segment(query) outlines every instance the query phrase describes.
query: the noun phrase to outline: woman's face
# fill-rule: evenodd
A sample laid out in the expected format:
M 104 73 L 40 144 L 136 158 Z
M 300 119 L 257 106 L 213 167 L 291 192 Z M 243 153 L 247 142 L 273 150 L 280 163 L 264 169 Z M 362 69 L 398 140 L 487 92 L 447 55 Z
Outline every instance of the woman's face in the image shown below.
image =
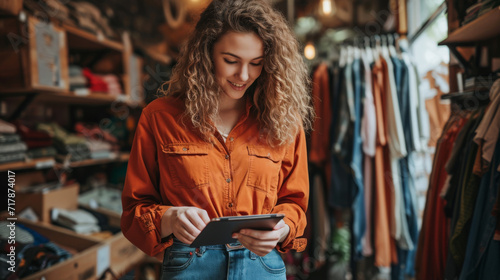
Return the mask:
M 262 40 L 259 36 L 252 32 L 244 33 L 229 31 L 222 36 L 214 45 L 212 57 L 214 62 L 215 70 L 215 76 L 216 80 L 222 88 L 225 95 L 231 99 L 236 100 L 243 98 L 245 92 L 258 77 L 261 73 L 263 66 L 264 45 Z

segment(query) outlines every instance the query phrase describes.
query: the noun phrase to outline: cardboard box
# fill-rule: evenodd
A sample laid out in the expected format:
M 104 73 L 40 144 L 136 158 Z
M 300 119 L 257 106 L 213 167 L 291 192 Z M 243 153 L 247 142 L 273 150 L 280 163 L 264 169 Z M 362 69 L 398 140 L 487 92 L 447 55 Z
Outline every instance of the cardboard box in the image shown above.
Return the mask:
M 71 185 L 65 186 L 61 188 L 44 193 L 17 193 L 16 200 L 16 212 L 19 213 L 27 207 L 31 207 L 38 216 L 41 222 L 50 223 L 50 212 L 52 208 L 61 208 L 71 210 L 77 209 L 78 205 L 79 184 L 72 184 Z
M 109 268 L 118 276 L 122 275 L 129 271 L 133 266 L 143 261 L 148 256 L 125 238 L 121 232 L 120 232 L 103 242 L 103 246 L 109 246 L 109 256 L 105 256 L 110 259 L 104 259 L 105 254 L 103 253 L 102 261 L 109 261 Z M 120 227 L 120 214 L 114 212 L 103 208 L 94 209 L 84 205 L 80 205 L 80 207 L 87 208 L 107 216 L 109 220 L 109 224 L 116 227 Z
M 45 277 L 46 279 L 99 279 L 108 268 L 118 277 L 124 275 L 136 265 L 142 262 L 146 259 L 147 255 L 140 250 L 123 236 L 124 235 L 120 232 L 109 238 L 103 240 L 99 237 L 88 235 L 79 234 L 69 229 L 48 223 L 37 223 L 22 220 L 29 226 L 43 234 L 48 231 L 51 235 L 46 237 L 68 238 L 69 247 L 78 246 L 78 250 L 84 251 L 75 258 L 66 261 L 76 266 L 70 270 L 71 265 L 67 265 L 63 267 L 55 266 L 38 273 L 34 276 L 25 279 L 38 279 L 42 276 L 48 275 L 53 277 Z M 109 219 L 110 225 L 119 226 L 120 216 L 121 215 L 105 209 L 100 208 L 91 210 L 107 215 Z M 79 259 L 82 253 L 87 259 Z M 53 269 L 59 271 L 54 273 Z M 61 278 L 61 274 L 66 276 Z M 89 207 L 81 205 L 81 207 Z M 60 275 L 55 277 L 53 275 Z
M 38 232 L 57 244 L 74 249 L 78 252 L 71 258 L 22 279 L 24 280 L 47 279 L 63 279 L 74 280 L 97 279 L 97 270 L 98 266 L 97 261 L 97 257 L 98 251 L 102 245 L 99 242 L 85 238 L 81 238 L 73 233 L 66 230 L 60 230 L 56 227 L 41 223 L 36 223 L 24 220 L 19 220 L 20 223 Z

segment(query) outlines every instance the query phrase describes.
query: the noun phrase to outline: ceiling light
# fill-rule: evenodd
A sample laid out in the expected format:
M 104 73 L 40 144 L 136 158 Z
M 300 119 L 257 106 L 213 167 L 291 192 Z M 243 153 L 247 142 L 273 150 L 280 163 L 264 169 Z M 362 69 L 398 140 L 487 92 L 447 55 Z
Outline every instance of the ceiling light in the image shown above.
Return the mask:
M 310 60 L 314 59 L 316 55 L 316 51 L 314 45 L 310 42 L 308 43 L 307 43 L 304 49 L 304 56 L 309 60 Z
M 323 14 L 325 15 L 329 15 L 334 14 L 336 9 L 335 5 L 334 0 L 321 0 L 321 5 Z

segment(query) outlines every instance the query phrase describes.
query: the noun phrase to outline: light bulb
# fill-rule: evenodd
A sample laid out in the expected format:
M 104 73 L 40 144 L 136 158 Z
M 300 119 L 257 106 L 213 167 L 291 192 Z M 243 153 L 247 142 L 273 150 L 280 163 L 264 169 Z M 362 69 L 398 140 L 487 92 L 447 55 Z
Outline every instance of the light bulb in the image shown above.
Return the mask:
M 330 15 L 333 11 L 333 5 L 332 0 L 322 0 L 322 5 L 323 13 L 326 15 Z
M 304 49 L 304 54 L 307 59 L 310 60 L 314 59 L 316 55 L 316 51 L 314 45 L 311 43 L 307 43 Z

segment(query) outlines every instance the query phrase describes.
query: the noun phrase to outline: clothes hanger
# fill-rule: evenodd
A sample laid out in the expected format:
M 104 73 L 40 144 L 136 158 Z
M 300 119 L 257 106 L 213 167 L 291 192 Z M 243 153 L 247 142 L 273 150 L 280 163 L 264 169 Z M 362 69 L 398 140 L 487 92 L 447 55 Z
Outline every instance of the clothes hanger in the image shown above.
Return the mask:
M 340 52 L 339 63 L 339 67 L 341 67 L 345 66 L 346 62 L 346 49 L 345 44 L 341 44 L 340 47 Z
M 356 37 L 355 40 L 353 48 L 354 48 L 354 59 L 360 59 L 361 56 L 360 51 L 360 41 L 358 37 Z
M 347 45 L 347 61 L 348 63 L 352 63 L 354 59 L 354 48 L 351 44 Z
M 368 63 L 370 64 L 374 61 L 374 57 L 377 57 L 375 56 L 374 55 L 374 49 L 371 47 L 370 42 L 370 37 L 365 36 L 363 39 L 364 41 L 364 49 L 365 57 Z
M 382 54 L 387 57 L 391 55 L 389 55 L 389 51 L 387 45 L 387 39 L 385 35 L 380 35 L 379 46 L 381 54 Z

